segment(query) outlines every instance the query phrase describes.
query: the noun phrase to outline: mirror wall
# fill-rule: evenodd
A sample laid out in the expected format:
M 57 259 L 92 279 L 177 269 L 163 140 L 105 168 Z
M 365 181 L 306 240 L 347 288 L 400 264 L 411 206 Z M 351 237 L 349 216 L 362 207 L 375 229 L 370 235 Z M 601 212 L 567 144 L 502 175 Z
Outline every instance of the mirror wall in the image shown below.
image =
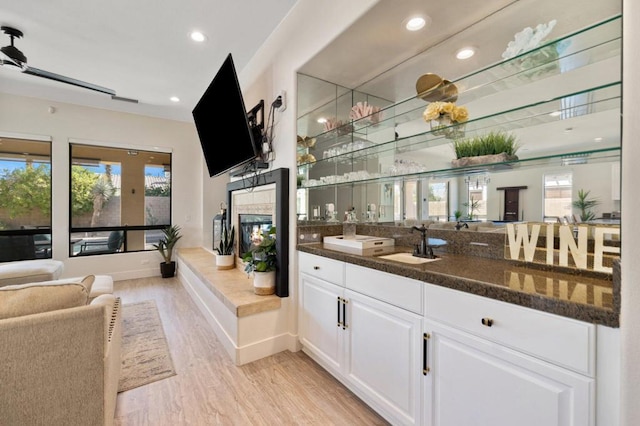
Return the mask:
M 620 196 L 621 31 L 620 2 L 610 0 L 589 4 L 573 0 L 559 3 L 546 0 L 492 1 L 473 7 L 447 4 L 447 10 L 427 10 L 423 2 L 407 2 L 406 9 L 391 0 L 381 0 L 360 20 L 301 69 L 298 78 L 298 135 L 299 185 L 297 213 L 300 220 L 328 220 L 327 206 L 333 204 L 335 219 L 343 221 L 345 212 L 354 208 L 359 221 L 444 220 L 464 219 L 497 221 L 552 221 L 579 218 L 581 211 L 572 206 L 581 190 L 598 202 L 592 210 L 596 219 L 619 222 Z M 469 112 L 465 138 L 503 129 L 517 138 L 519 160 L 504 167 L 455 168 L 450 164 L 454 156 L 451 139 L 434 136 L 421 114 L 429 103 L 417 96 L 417 79 L 430 72 L 450 82 L 456 93 L 443 100 L 466 106 Z M 527 26 L 532 33 L 548 31 L 536 49 L 506 61 L 503 54 Z M 424 31 L 409 35 L 399 24 L 411 12 L 431 17 Z M 377 117 L 352 114 L 358 103 L 381 108 Z M 475 48 L 476 54 L 468 60 L 456 60 L 455 52 L 466 45 Z M 542 56 L 548 55 L 538 66 L 529 64 Z M 511 207 L 515 191 L 517 208 Z

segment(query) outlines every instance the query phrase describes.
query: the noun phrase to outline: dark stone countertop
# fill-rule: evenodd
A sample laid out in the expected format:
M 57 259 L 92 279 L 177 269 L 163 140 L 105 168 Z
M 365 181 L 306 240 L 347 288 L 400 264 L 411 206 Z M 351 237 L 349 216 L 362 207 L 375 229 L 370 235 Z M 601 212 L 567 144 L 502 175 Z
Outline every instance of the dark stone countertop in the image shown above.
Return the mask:
M 410 278 L 437 285 L 587 322 L 613 327 L 619 327 L 620 298 L 620 270 L 619 261 L 614 264 L 612 275 L 602 274 L 584 274 L 556 269 L 542 268 L 534 264 L 451 253 L 436 253 L 440 259 L 429 263 L 412 264 L 379 258 L 380 253 L 372 254 L 357 254 L 332 249 L 320 242 L 298 243 L 297 250 Z M 411 252 L 413 247 L 397 245 L 384 253 Z

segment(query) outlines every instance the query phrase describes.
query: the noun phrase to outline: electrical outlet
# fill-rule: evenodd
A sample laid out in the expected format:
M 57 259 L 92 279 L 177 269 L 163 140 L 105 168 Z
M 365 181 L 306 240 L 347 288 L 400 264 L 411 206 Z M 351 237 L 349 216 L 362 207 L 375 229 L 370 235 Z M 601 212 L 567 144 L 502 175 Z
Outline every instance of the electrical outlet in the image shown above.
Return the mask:
M 286 92 L 285 90 L 281 90 L 278 96 L 280 96 L 282 103 L 280 107 L 277 109 L 281 112 L 285 111 L 287 106 L 286 99 Z

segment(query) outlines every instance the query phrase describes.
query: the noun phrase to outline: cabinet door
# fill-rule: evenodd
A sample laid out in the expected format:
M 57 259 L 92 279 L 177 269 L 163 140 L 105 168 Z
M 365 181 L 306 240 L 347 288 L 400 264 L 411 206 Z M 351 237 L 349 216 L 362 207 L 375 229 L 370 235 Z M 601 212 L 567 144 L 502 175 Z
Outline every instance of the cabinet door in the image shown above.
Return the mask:
M 542 426 L 592 426 L 594 421 L 593 408 L 594 380 L 474 336 L 425 319 L 425 333 L 429 336 L 426 363 L 429 370 L 424 379 L 424 413 L 425 425 L 432 426 Z
M 346 378 L 359 395 L 392 423 L 406 425 L 420 424 L 421 408 L 420 402 L 421 370 L 421 333 L 422 317 L 413 313 L 348 290 L 345 293 L 347 308 L 346 312 L 347 340 Z
M 339 317 L 341 318 L 343 288 L 306 274 L 302 273 L 299 280 L 301 289 L 299 318 L 300 338 L 305 351 L 317 361 L 334 373 L 341 374 L 343 362 L 343 346 L 342 342 L 344 334 L 342 327 L 338 325 Z

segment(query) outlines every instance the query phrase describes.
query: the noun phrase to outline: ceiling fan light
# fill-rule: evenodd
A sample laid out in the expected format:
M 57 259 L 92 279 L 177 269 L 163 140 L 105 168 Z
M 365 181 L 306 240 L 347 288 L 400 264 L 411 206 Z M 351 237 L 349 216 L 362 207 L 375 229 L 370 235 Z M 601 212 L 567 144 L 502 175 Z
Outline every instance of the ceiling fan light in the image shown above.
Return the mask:
M 198 31 L 193 31 L 192 33 L 191 31 L 190 37 L 193 41 L 198 42 L 204 42 L 206 39 L 206 37 L 202 32 Z

